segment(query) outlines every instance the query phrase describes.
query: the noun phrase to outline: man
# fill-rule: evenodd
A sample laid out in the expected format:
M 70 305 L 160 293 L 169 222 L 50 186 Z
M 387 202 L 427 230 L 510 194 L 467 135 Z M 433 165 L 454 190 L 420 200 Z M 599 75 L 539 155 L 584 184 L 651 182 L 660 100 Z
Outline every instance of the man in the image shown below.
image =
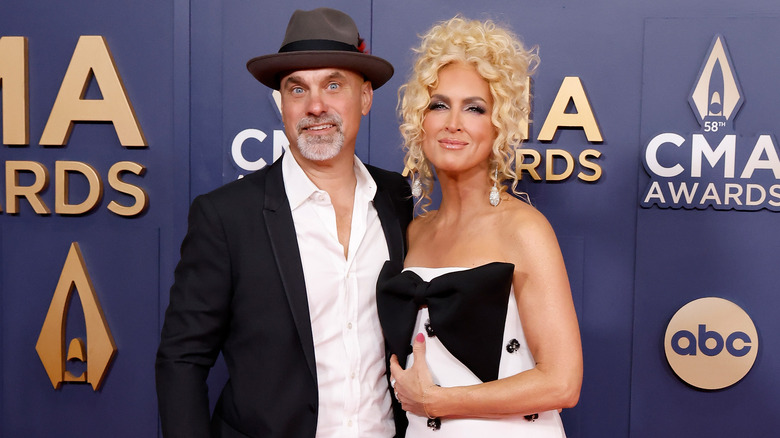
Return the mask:
M 353 153 L 360 120 L 371 108 L 373 92 L 393 75 L 393 68 L 386 60 L 360 52 L 361 39 L 352 18 L 339 11 L 324 8 L 293 13 L 280 52 L 251 59 L 246 67 L 262 83 L 281 92 L 282 117 L 291 147 L 276 163 L 194 200 L 166 315 L 156 362 L 157 389 L 163 430 L 165 437 L 391 437 L 395 433 L 386 373 L 385 351 L 376 310 L 375 283 L 383 262 L 403 259 L 405 230 L 413 214 L 408 184 L 400 175 L 362 164 Z M 206 377 L 221 350 L 230 375 L 209 423 Z

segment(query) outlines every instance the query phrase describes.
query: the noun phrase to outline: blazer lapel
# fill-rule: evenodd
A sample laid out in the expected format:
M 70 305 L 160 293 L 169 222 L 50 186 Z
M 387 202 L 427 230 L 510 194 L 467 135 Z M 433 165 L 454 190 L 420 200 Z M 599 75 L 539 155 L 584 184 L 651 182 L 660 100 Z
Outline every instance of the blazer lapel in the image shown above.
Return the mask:
M 263 212 L 267 229 L 273 252 L 303 348 L 307 362 L 316 383 L 317 377 L 312 332 L 304 277 L 299 250 L 290 207 L 285 193 L 282 173 L 281 158 L 269 167 L 265 188 L 265 202 Z
M 402 231 L 392 199 L 386 190 L 379 186 L 374 199 L 374 205 L 381 222 L 388 247 L 390 260 L 402 263 L 403 261 L 405 252 L 404 247 L 404 238 Z

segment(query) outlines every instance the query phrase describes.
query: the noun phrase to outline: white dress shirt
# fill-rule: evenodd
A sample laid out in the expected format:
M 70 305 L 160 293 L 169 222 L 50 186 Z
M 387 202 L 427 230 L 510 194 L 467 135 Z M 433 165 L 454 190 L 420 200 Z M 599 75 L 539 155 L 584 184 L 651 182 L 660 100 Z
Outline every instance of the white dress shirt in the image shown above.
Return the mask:
M 373 205 L 373 199 L 377 189 L 375 182 L 358 158 L 354 156 L 354 170 L 357 177 L 347 258 L 338 239 L 335 211 L 328 193 L 317 188 L 289 152 L 283 155 L 282 170 L 286 193 L 290 204 L 300 252 L 306 286 L 315 352 L 319 399 L 317 437 L 392 437 L 395 432 L 389 391 L 387 387 L 383 338 L 376 307 L 376 281 L 384 261 L 389 260 L 389 252 L 378 215 Z

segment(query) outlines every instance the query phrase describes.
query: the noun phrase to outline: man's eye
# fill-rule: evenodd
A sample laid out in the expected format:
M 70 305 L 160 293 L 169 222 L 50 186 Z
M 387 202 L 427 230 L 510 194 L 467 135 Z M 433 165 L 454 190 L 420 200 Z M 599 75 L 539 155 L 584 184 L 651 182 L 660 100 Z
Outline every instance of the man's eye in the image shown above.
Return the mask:
M 326 87 L 330 90 L 335 90 L 339 88 L 339 84 L 335 83 L 331 83 Z
M 303 88 L 299 87 L 294 87 L 289 91 L 293 94 L 300 94 L 304 92 Z

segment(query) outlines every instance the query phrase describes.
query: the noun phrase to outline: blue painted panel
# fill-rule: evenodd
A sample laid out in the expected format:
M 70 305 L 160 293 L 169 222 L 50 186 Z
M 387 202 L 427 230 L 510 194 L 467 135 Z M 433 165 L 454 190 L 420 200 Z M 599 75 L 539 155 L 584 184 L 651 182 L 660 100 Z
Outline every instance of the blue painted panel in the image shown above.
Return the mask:
M 776 433 L 775 405 L 780 386 L 774 365 L 780 326 L 773 315 L 780 304 L 774 273 L 780 236 L 777 213 L 764 210 L 758 212 L 672 209 L 653 207 L 640 210 L 638 215 L 636 284 L 635 297 L 631 428 L 633 437 L 678 436 L 770 436 Z M 734 129 L 718 134 L 707 134 L 713 148 L 727 134 L 737 134 L 737 157 L 747 154 L 753 148 L 757 133 L 775 133 L 777 108 L 780 92 L 766 73 L 780 69 L 778 48 L 765 42 L 780 39 L 778 18 L 651 19 L 646 21 L 644 47 L 641 136 L 643 148 L 653 137 L 662 132 L 677 133 L 686 139 L 678 156 L 684 175 L 690 175 L 690 145 L 692 134 L 705 134 L 687 101 L 716 33 L 723 36 L 746 101 L 734 120 Z M 700 390 L 686 384 L 672 372 L 665 357 L 663 342 L 667 324 L 677 310 L 690 301 L 707 296 L 723 297 L 742 307 L 752 319 L 758 330 L 758 356 L 751 371 L 733 386 L 714 391 Z M 639 197 L 645 196 L 650 177 L 642 171 Z M 708 173 L 702 172 L 703 177 L 695 179 L 703 186 L 708 182 Z M 743 184 L 750 182 L 736 177 L 728 182 Z M 710 175 L 723 172 L 722 162 Z M 733 421 L 748 416 L 759 421 Z M 742 171 L 738 157 L 737 177 Z

